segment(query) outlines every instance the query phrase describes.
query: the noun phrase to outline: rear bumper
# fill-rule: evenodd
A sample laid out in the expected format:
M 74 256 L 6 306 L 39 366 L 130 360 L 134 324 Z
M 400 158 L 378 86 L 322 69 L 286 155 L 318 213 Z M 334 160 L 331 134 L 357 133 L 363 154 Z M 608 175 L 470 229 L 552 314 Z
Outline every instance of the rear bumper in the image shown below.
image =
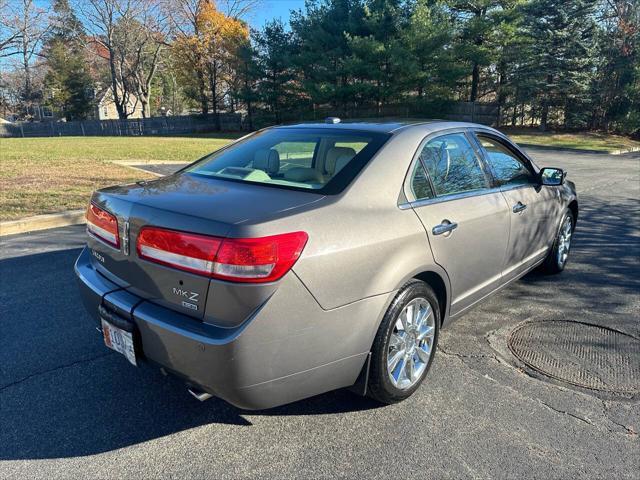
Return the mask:
M 75 267 L 84 305 L 99 325 L 99 305 L 135 324 L 137 340 L 143 358 L 159 364 L 194 385 L 239 407 L 249 409 L 264 409 L 287 403 L 335 389 L 353 385 L 364 363 L 383 313 L 393 293 L 373 297 L 328 311 L 322 309 L 293 272 L 286 275 L 273 295 L 267 300 L 239 327 L 223 328 L 199 321 L 140 298 L 111 282 L 94 269 L 91 263 L 89 249 L 85 248 L 77 260 Z

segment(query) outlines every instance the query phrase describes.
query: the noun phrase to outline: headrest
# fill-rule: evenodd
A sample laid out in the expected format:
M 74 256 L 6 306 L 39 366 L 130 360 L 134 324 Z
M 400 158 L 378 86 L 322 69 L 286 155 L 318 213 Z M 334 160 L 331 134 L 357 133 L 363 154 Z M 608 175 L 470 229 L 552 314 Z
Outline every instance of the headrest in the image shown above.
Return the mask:
M 280 166 L 280 159 L 279 154 L 276 150 L 272 149 L 260 149 L 255 152 L 253 163 L 253 168 L 256 169 L 262 170 L 271 175 L 278 173 Z
M 356 155 L 356 151 L 352 148 L 348 147 L 332 147 L 327 152 L 326 156 L 325 169 L 327 173 L 332 175 L 336 174 Z

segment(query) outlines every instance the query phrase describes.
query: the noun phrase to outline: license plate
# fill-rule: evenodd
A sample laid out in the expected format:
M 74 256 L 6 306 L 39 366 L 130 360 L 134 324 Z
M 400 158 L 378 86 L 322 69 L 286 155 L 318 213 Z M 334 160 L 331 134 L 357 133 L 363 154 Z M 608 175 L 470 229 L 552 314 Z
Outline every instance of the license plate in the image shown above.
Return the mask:
M 101 320 L 103 336 L 105 345 L 109 348 L 124 355 L 132 365 L 137 366 L 132 333 L 119 328 L 102 319 Z

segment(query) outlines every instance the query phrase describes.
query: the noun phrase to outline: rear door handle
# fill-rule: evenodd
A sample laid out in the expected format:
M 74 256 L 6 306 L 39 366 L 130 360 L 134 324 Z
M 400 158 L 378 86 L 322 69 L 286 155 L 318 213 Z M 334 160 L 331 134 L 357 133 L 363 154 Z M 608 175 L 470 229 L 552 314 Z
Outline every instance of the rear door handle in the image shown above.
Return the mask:
M 512 209 L 513 213 L 518 213 L 524 211 L 527 207 L 527 205 L 520 202 L 520 201 L 515 205 L 514 205 Z
M 432 230 L 433 235 L 439 235 L 450 232 L 457 228 L 458 224 L 454 222 L 451 222 L 447 220 L 443 220 L 441 224 L 434 226 Z

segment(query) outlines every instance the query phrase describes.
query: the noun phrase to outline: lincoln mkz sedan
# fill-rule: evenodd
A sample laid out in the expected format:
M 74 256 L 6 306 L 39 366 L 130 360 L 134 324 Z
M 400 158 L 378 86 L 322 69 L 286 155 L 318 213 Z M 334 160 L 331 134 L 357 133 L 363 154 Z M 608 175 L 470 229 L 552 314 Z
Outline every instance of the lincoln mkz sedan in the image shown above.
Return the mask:
M 421 385 L 434 359 L 440 329 L 501 288 L 537 267 L 552 274 L 565 269 L 578 214 L 576 190 L 560 168 L 538 168 L 528 155 L 498 131 L 478 124 L 443 122 L 346 123 L 333 118 L 324 123 L 274 127 L 255 132 L 164 178 L 95 191 L 87 212 L 88 244 L 74 265 L 85 305 L 95 321 L 107 346 L 123 354 L 135 366 L 143 360 L 183 379 L 191 393 L 201 400 L 214 396 L 246 409 L 265 409 L 346 386 L 386 404 L 406 399 Z

